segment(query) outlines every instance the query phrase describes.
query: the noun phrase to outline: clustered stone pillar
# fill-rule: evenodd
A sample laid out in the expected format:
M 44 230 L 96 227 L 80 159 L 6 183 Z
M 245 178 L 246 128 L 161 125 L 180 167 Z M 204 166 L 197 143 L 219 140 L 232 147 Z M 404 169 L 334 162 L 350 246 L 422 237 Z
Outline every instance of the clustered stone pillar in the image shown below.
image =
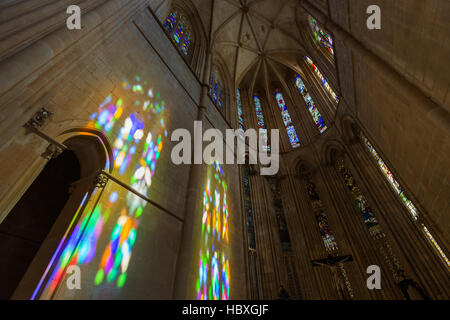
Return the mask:
M 198 206 L 202 190 L 201 186 L 202 178 L 205 172 L 205 165 L 203 164 L 192 164 L 190 167 L 190 172 L 187 193 L 187 197 L 184 214 L 182 231 L 176 270 L 176 275 L 174 287 L 174 299 L 195 299 L 194 289 L 190 293 L 189 290 L 193 287 L 194 281 L 193 276 L 194 272 L 194 257 L 198 257 L 194 251 L 197 247 L 197 242 L 195 238 L 195 231 L 199 230 L 202 213 Z M 202 87 L 200 101 L 198 109 L 197 121 L 204 122 L 205 112 L 205 103 L 208 98 L 209 80 L 211 65 L 211 53 L 207 52 L 205 66 L 203 74 Z M 202 137 L 203 132 L 196 135 Z

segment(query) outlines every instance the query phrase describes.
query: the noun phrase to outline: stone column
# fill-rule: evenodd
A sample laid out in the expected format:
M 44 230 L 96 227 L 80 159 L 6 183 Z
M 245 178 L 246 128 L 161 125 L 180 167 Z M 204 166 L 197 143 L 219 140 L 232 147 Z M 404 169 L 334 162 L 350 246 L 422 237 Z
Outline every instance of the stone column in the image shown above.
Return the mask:
M 176 275 L 173 294 L 173 299 L 195 299 L 194 290 L 190 294 L 189 290 L 193 287 L 194 281 L 192 275 L 194 271 L 193 266 L 193 259 L 198 257 L 194 251 L 197 246 L 194 232 L 199 229 L 196 228 L 200 221 L 202 212 L 198 208 L 199 201 L 202 190 L 201 185 L 206 166 L 203 164 L 191 164 L 186 203 L 184 215 L 184 219 L 181 236 L 176 271 Z M 211 52 L 207 52 L 205 67 L 203 72 L 202 87 L 198 110 L 197 121 L 203 121 L 205 117 L 206 99 L 208 99 L 209 77 L 212 59 L 211 58 Z

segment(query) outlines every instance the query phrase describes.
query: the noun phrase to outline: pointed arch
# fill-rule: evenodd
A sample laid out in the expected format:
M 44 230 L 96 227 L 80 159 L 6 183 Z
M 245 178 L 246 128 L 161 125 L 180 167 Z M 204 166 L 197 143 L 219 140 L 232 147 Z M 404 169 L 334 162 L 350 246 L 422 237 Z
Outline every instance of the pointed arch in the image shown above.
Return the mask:
M 163 21 L 163 27 L 169 38 L 179 51 L 181 55 L 193 70 L 196 75 L 200 76 L 206 55 L 207 41 L 206 31 L 205 30 L 198 12 L 191 0 L 174 0 L 167 16 Z

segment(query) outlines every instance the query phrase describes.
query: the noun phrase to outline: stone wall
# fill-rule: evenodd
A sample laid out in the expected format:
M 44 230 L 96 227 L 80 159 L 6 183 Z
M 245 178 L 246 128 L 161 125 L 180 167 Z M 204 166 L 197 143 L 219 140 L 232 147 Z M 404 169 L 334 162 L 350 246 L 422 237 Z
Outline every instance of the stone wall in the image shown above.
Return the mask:
M 60 13 L 63 4 L 58 1 L 58 7 L 48 0 L 48 6 L 56 12 L 55 23 L 50 22 L 50 17 L 42 16 L 41 26 L 26 22 L 27 14 L 39 15 L 40 10 L 10 3 L 12 12 L 23 10 L 23 15 L 16 18 L 15 24 L 24 26 L 28 33 L 11 45 L 3 41 L 1 86 L 0 107 L 2 114 L 0 157 L 3 164 L 0 173 L 2 180 L 0 188 L 1 218 L 5 217 L 46 163 L 39 157 L 49 143 L 26 131 L 23 126 L 35 112 L 44 107 L 55 114 L 39 129 L 62 144 L 66 138 L 67 130 L 82 131 L 84 127 L 103 131 L 112 149 L 117 148 L 117 140 L 131 113 L 144 122 L 144 140 L 149 129 L 153 135 L 151 140 L 157 143 L 157 135 L 161 135 L 162 147 L 147 194 L 149 198 L 165 210 L 157 210 L 147 203 L 141 218 L 134 249 L 130 260 L 126 283 L 121 290 L 110 284 L 97 288 L 93 282 L 102 252 L 107 243 L 101 235 L 94 261 L 84 264 L 82 271 L 87 276 L 83 283 L 86 290 L 79 292 L 60 290 L 53 298 L 74 298 L 169 299 L 173 297 L 182 229 L 186 211 L 199 210 L 194 216 L 201 221 L 201 207 L 187 208 L 186 203 L 191 166 L 173 164 L 170 158 L 171 150 L 175 143 L 170 141 L 171 132 L 180 127 L 193 132 L 193 120 L 197 118 L 201 93 L 201 82 L 190 69 L 164 32 L 152 8 L 158 13 L 164 6 L 164 1 L 110 1 L 82 3 L 82 30 L 69 31 L 65 27 L 65 13 Z M 239 188 L 231 188 L 227 200 L 230 205 L 229 240 L 231 298 L 246 298 L 242 249 L 242 228 Z M 42 268 L 42 260 L 38 256 L 28 271 L 34 276 L 25 276 L 15 297 L 27 298 L 39 279 L 39 274 L 32 267 Z M 230 126 L 208 98 L 206 104 L 207 115 L 203 125 L 224 129 Z M 101 112 L 110 104 L 123 109 L 109 131 L 107 122 L 101 119 Z M 123 174 L 116 165 L 112 175 L 127 184 L 131 184 L 129 172 Z M 226 169 L 230 186 L 235 185 L 238 174 L 236 165 Z M 156 103 L 164 108 L 163 124 L 154 122 Z M 198 277 L 198 261 L 197 267 L 183 269 L 193 282 Z M 190 291 L 179 298 L 196 298 L 195 283 L 187 284 Z M 62 235 L 66 226 L 56 223 L 51 233 Z M 139 167 L 140 163 L 133 157 L 126 170 Z M 202 180 L 196 187 L 202 197 L 205 186 Z M 48 256 L 52 245 L 44 245 L 48 252 L 39 251 L 38 255 Z M 110 220 L 118 219 L 120 211 L 111 213 Z M 137 153 L 142 152 L 143 144 L 136 143 Z M 193 257 L 197 258 L 198 248 L 191 248 Z M 200 229 L 192 232 L 200 240 Z M 55 250 L 58 242 L 49 238 Z M 109 227 L 105 221 L 106 234 Z

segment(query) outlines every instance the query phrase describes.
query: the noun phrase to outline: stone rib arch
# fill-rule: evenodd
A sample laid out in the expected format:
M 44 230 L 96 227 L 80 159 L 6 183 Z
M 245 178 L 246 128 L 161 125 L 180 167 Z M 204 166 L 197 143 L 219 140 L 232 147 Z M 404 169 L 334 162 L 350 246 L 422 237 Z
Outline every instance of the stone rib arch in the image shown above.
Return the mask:
M 343 138 L 346 143 L 351 144 L 355 143 L 358 141 L 361 130 L 359 126 L 355 120 L 351 115 L 346 115 L 341 118 L 341 127 L 343 135 Z
M 171 7 L 162 23 L 164 24 L 169 13 L 174 9 L 181 13 L 185 18 L 186 22 L 189 26 L 191 41 L 191 45 L 187 56 L 182 55 L 196 75 L 200 77 L 206 57 L 206 53 L 208 46 L 207 34 L 203 24 L 201 22 L 200 16 L 197 9 L 191 0 L 176 0 L 172 2 Z
M 336 160 L 339 156 L 343 156 L 345 153 L 345 149 L 343 145 L 339 140 L 333 139 L 329 140 L 323 145 L 321 154 L 323 163 L 328 166 L 332 166 Z

